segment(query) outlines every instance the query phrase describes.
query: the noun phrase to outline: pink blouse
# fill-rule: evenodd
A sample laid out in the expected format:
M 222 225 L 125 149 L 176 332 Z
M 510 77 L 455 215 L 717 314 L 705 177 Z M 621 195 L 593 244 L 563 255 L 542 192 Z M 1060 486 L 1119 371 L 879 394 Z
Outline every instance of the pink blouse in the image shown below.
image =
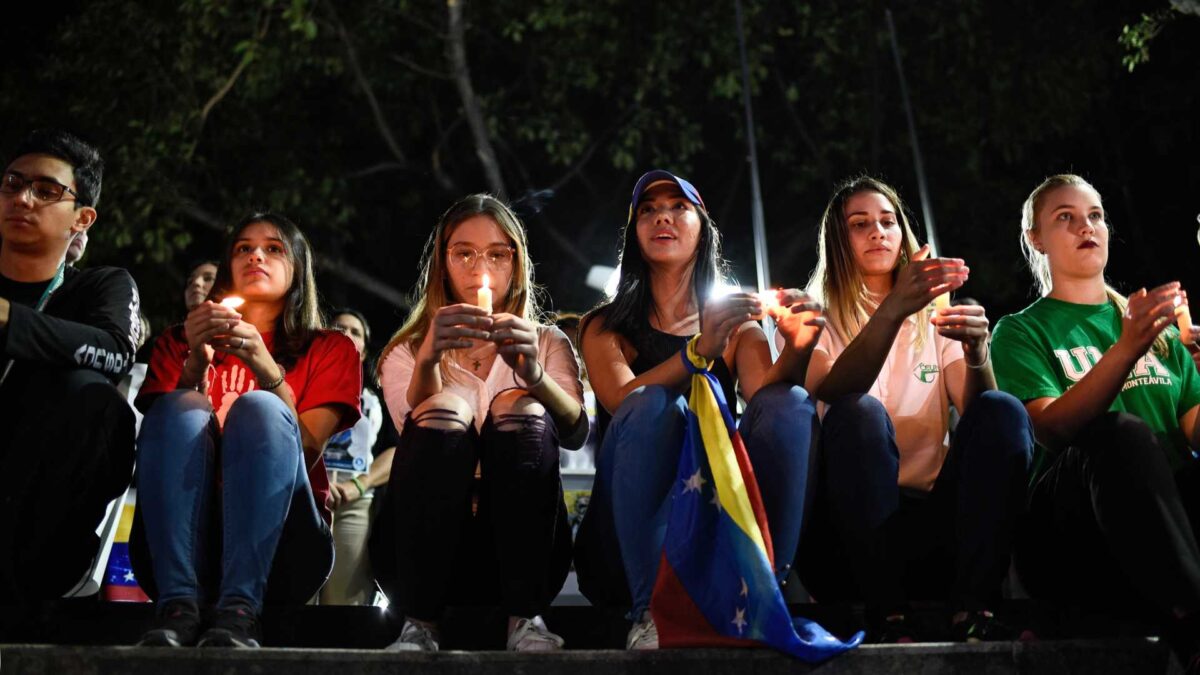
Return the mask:
M 470 404 L 474 412 L 474 422 L 477 429 L 481 429 L 493 399 L 504 390 L 523 387 L 523 383 L 515 376 L 514 371 L 497 355 L 492 364 L 491 369 L 483 378 L 452 360 L 448 361 L 449 378 L 443 370 L 443 391 L 458 395 Z M 545 377 L 551 378 L 570 396 L 583 406 L 583 390 L 578 359 L 569 340 L 561 330 L 553 326 L 538 326 L 539 361 L 545 371 Z M 398 431 L 403 431 L 403 426 L 412 407 L 408 403 L 407 392 L 415 367 L 415 356 L 409 344 L 402 344 L 392 349 L 385 358 L 380 371 L 381 386 L 386 404 Z M 564 445 L 575 439 L 563 439 Z M 562 429 L 563 434 L 571 430 Z

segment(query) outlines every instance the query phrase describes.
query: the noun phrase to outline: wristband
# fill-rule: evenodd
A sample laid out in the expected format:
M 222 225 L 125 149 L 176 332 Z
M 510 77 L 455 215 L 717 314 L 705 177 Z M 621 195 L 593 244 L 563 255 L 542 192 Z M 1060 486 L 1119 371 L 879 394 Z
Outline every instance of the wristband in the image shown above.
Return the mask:
M 358 490 L 360 498 L 365 496 L 365 490 L 358 477 L 354 475 L 350 480 L 355 486 Z
M 277 379 L 264 384 L 260 384 L 260 390 L 269 391 L 276 389 L 284 383 L 286 371 L 284 367 L 277 363 L 277 366 L 279 370 L 279 374 Z
M 538 376 L 534 382 L 525 384 L 524 388 L 528 390 L 536 387 L 542 383 L 545 373 L 545 368 L 538 363 L 540 370 Z M 513 381 L 519 385 L 515 371 L 513 371 Z

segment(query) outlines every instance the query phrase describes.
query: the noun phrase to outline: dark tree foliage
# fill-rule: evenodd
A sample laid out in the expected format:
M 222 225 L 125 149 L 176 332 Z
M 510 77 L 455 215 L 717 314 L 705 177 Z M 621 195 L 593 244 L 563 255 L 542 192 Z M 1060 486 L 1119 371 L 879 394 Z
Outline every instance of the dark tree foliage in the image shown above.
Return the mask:
M 56 4 L 57 15 L 9 16 L 2 28 L 7 66 L 0 70 L 1 147 L 10 149 L 29 128 L 65 125 L 96 141 L 109 160 L 100 217 L 83 264 L 121 264 L 135 271 L 156 331 L 183 315 L 180 289 L 187 260 L 215 255 L 221 227 L 253 207 L 280 210 L 296 218 L 326 262 L 319 282 L 329 304 L 361 306 L 386 338 L 405 312 L 382 297 L 413 285 L 421 245 L 440 211 L 466 191 L 501 190 L 525 212 L 539 277 L 559 309 L 586 309 L 600 297 L 582 283 L 590 264 L 613 264 L 632 182 L 643 170 L 661 166 L 690 177 L 701 190 L 726 238 L 726 249 L 742 282 L 754 279 L 740 74 L 733 2 L 593 0 L 386 1 L 266 0 L 94 0 Z M 1154 57 L 1131 73 L 1123 63 L 1122 29 L 1159 4 L 1070 0 L 1057 3 L 932 0 L 893 7 L 943 253 L 968 259 L 973 279 L 964 291 L 987 304 L 993 320 L 1026 304 L 1031 289 L 1016 246 L 1021 201 L 1044 175 L 1071 170 L 1089 177 L 1104 194 L 1116 230 L 1110 273 L 1125 290 L 1178 278 L 1200 289 L 1194 268 L 1198 170 L 1197 21 L 1189 17 L 1165 24 L 1155 38 Z M 882 176 L 917 205 L 917 183 L 881 1 L 811 3 L 745 0 L 747 37 L 773 280 L 778 284 L 803 285 L 813 264 L 816 222 L 835 181 L 860 172 Z

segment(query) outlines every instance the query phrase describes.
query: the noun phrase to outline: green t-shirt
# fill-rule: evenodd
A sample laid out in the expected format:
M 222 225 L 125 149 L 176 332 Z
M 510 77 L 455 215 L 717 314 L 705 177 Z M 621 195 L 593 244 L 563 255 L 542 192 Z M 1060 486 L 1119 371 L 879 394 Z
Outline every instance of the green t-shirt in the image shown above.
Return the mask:
M 1093 367 L 1121 335 L 1121 318 L 1116 306 L 1110 303 L 1098 305 L 1075 304 L 1049 298 L 1042 298 L 1020 312 L 1003 318 L 996 324 L 991 345 L 995 376 L 1001 389 L 1024 401 L 1045 397 L 1059 397 Z M 1193 457 L 1178 419 L 1200 402 L 1200 377 L 1188 352 L 1178 339 L 1178 332 L 1174 327 L 1168 329 L 1169 354 L 1160 357 L 1152 349 L 1137 362 L 1109 410 L 1129 413 L 1142 419 L 1156 434 L 1166 447 L 1175 449 L 1167 457 L 1170 467 L 1177 468 Z M 1045 465 L 1045 450 L 1039 447 L 1032 477 L 1039 477 Z

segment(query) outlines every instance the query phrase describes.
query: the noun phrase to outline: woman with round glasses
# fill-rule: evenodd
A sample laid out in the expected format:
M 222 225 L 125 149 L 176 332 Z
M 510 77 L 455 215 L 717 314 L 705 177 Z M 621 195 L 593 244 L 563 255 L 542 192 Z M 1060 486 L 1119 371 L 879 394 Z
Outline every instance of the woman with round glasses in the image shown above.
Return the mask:
M 559 474 L 559 447 L 579 448 L 588 435 L 578 364 L 570 342 L 558 328 L 539 323 L 539 310 L 523 225 L 505 204 L 487 195 L 472 195 L 457 202 L 443 215 L 427 242 L 417 296 L 409 317 L 382 352 L 379 371 L 384 398 L 400 433 L 386 500 L 371 548 L 376 575 L 407 619 L 391 650 L 437 650 L 437 622 L 445 605 L 458 597 L 496 599 L 509 617 L 507 648 L 519 651 L 557 650 L 563 640 L 549 631 L 539 616 L 562 587 L 569 567 L 571 544 Z

